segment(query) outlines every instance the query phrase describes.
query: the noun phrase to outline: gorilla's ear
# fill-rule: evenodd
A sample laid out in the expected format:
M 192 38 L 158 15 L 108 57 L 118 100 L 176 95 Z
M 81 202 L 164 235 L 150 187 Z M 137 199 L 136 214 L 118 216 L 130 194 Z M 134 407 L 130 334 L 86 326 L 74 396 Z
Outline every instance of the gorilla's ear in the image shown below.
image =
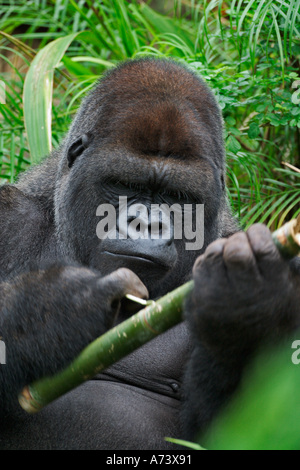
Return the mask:
M 223 191 L 225 190 L 225 185 L 226 187 L 225 182 L 224 176 L 222 173 L 221 178 L 221 183 Z
M 70 168 L 71 168 L 73 164 L 77 157 L 81 155 L 84 150 L 89 146 L 93 139 L 93 135 L 91 133 L 87 133 L 85 134 L 84 134 L 78 139 L 69 147 L 67 156 L 69 169 Z

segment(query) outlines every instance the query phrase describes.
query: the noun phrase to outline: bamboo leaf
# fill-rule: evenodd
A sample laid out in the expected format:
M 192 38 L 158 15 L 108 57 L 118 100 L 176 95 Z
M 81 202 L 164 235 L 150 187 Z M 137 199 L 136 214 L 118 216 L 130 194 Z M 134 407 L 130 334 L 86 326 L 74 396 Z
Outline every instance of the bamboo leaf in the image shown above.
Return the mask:
M 191 442 L 179 439 L 167 438 L 164 439 L 168 442 L 169 442 L 194 450 L 202 451 L 206 450 L 198 444 Z
M 292 54 L 293 35 L 295 34 L 295 35 L 299 40 L 300 35 L 299 31 L 295 26 L 298 18 L 298 23 L 297 23 L 299 26 L 300 13 L 299 15 L 300 7 L 300 0 L 297 0 L 297 2 L 295 6 L 293 16 L 291 21 L 290 34 L 290 54 Z
M 249 11 L 254 5 L 256 1 L 257 0 L 250 0 L 248 4 L 244 10 L 240 18 L 238 25 L 237 32 L 238 36 L 240 35 L 241 29 L 245 19 Z M 261 3 L 263 3 L 262 1 Z
M 273 7 L 271 7 L 271 11 L 275 28 L 276 33 L 278 41 L 278 45 L 279 49 L 281 62 L 282 73 L 283 81 L 284 79 L 284 55 L 283 46 L 281 38 L 281 35 L 279 27 L 277 20 L 277 14 L 276 16 Z
M 273 0 L 270 0 L 267 4 L 263 10 L 256 30 L 255 39 L 253 39 L 253 35 L 255 30 L 256 22 L 259 17 L 259 15 L 262 5 L 263 7 L 263 2 L 261 2 L 258 8 L 255 13 L 253 20 L 253 25 L 251 29 L 251 32 L 249 42 L 250 49 L 252 57 L 252 63 L 254 67 L 254 65 L 256 58 L 256 46 L 258 42 L 259 36 L 263 27 L 269 8 Z
M 291 0 L 286 18 L 284 30 L 284 47 L 286 59 L 288 59 L 287 45 L 287 41 L 288 33 L 290 30 L 290 19 L 293 12 L 294 11 L 295 3 L 296 0 Z
M 170 33 L 180 37 L 183 39 L 190 49 L 194 49 L 194 44 L 192 40 L 191 35 L 187 30 L 180 27 L 170 18 L 167 17 L 156 12 L 152 9 L 145 3 L 142 3 L 140 11 L 145 18 L 155 29 L 158 34 L 165 33 Z
M 23 93 L 24 113 L 25 126 L 31 155 L 31 159 L 33 163 L 37 163 L 43 157 L 51 152 L 51 133 L 52 111 L 52 97 L 54 69 L 56 68 L 70 44 L 80 33 L 74 33 L 51 42 L 38 53 L 32 62 L 26 76 Z
M 98 39 L 99 43 L 100 44 L 105 48 L 109 50 L 112 49 L 112 45 L 107 42 L 106 39 L 103 34 L 100 33 L 98 29 L 93 22 L 85 13 L 81 7 L 73 0 L 69 0 L 70 3 L 73 7 L 80 15 L 80 17 L 84 19 L 88 24 L 95 37 Z
M 120 35 L 128 57 L 131 57 L 134 53 L 134 52 L 139 50 L 140 48 L 137 36 L 135 31 L 130 20 L 123 0 L 115 0 L 112 2 L 117 16 Z

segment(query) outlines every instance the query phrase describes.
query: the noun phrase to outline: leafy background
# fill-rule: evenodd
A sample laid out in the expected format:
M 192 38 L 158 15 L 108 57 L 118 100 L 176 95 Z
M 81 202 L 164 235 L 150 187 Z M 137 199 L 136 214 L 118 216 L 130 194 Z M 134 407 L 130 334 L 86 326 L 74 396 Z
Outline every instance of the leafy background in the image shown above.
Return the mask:
M 0 104 L 0 183 L 14 182 L 19 173 L 36 163 L 58 145 L 67 129 L 83 97 L 106 70 L 126 59 L 146 55 L 170 57 L 188 65 L 210 84 L 223 111 L 227 155 L 228 193 L 233 209 L 245 227 L 257 222 L 266 222 L 273 230 L 300 212 L 300 0 L 170 0 L 166 1 L 112 0 L 34 0 L 2 1 L 0 7 L 0 102 L 6 99 L 5 104 Z M 299 375 L 297 368 L 291 361 L 290 343 L 279 350 L 259 357 L 231 407 L 221 415 L 201 443 L 207 448 L 264 449 L 299 449 L 300 422 Z
M 237 0 L 133 1 L 119 0 L 87 1 L 61 0 L 1 1 L 0 14 L 1 80 L 6 92 L 6 104 L 0 108 L 0 182 L 13 182 L 19 173 L 42 158 L 52 148 L 57 146 L 67 129 L 82 98 L 105 71 L 125 59 L 147 55 L 171 57 L 186 63 L 208 82 L 214 91 L 223 111 L 226 128 L 226 141 L 228 172 L 228 193 L 233 208 L 245 227 L 257 222 L 265 222 L 273 229 L 300 212 L 300 79 L 299 74 L 300 57 L 299 0 Z M 23 83 L 31 63 L 46 46 L 35 67 L 31 67 L 27 90 Z M 49 74 L 48 81 L 41 82 L 42 72 Z M 65 44 L 56 44 L 55 40 L 65 38 Z

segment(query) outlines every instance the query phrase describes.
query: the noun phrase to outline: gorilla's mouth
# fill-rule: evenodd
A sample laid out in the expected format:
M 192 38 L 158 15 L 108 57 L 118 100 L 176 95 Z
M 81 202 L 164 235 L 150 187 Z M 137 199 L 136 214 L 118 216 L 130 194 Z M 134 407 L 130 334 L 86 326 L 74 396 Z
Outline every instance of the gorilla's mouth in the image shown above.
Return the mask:
M 109 251 L 105 251 L 101 253 L 103 257 L 103 255 L 111 257 L 112 259 L 115 258 L 115 261 L 119 261 L 117 260 L 123 261 L 128 264 L 127 265 L 123 267 L 129 267 L 128 263 L 148 264 L 149 266 L 153 265 L 153 269 L 155 267 L 162 269 L 166 271 L 170 270 L 170 266 L 167 265 L 160 260 L 150 256 L 146 255 L 140 255 L 138 254 L 134 255 L 128 254 L 114 253 Z
M 162 280 L 173 267 L 163 263 L 159 260 L 147 254 L 124 254 L 107 251 L 103 251 L 100 256 L 100 265 L 99 267 L 102 274 L 106 275 L 120 268 L 128 268 L 136 274 L 149 289 L 149 286 Z

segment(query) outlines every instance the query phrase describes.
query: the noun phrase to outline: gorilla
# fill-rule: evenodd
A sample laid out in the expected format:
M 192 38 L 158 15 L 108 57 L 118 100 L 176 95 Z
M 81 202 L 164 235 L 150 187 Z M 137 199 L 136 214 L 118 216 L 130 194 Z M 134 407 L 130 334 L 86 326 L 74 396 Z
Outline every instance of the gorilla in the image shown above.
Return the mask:
M 15 185 L 0 186 L 0 337 L 6 347 L 6 363 L 0 365 L 0 449 L 96 449 L 111 450 L 170 449 L 165 436 L 194 439 L 198 431 L 203 431 L 238 386 L 245 364 L 268 331 L 275 336 L 294 327 L 299 309 L 299 278 L 296 267 L 283 261 L 274 247 L 269 231 L 264 226 L 255 226 L 246 233 L 240 231 L 228 205 L 225 184 L 225 162 L 222 117 L 212 92 L 192 71 L 170 60 L 146 58 L 125 62 L 104 76 L 82 103 L 68 133 L 58 149 L 23 175 Z M 18 405 L 18 395 L 24 386 L 40 378 L 54 374 L 66 367 L 90 342 L 132 314 L 131 306 L 124 299 L 127 293 L 142 298 L 156 299 L 194 277 L 195 288 L 186 304 L 185 321 L 156 338 L 81 386 L 62 397 L 35 415 L 27 415 Z M 170 217 L 169 236 L 124 238 L 124 215 L 118 206 L 121 197 L 129 207 L 125 223 L 127 227 L 138 220 L 145 230 L 151 223 L 145 216 L 134 219 L 139 207 L 146 207 L 160 235 L 163 231 L 162 213 L 152 215 L 154 205 L 190 207 L 193 215 L 198 204 L 204 206 L 204 243 L 200 249 L 186 250 L 187 235 L 175 236 L 175 216 Z M 116 210 L 115 237 L 98 238 L 99 208 L 109 206 Z

